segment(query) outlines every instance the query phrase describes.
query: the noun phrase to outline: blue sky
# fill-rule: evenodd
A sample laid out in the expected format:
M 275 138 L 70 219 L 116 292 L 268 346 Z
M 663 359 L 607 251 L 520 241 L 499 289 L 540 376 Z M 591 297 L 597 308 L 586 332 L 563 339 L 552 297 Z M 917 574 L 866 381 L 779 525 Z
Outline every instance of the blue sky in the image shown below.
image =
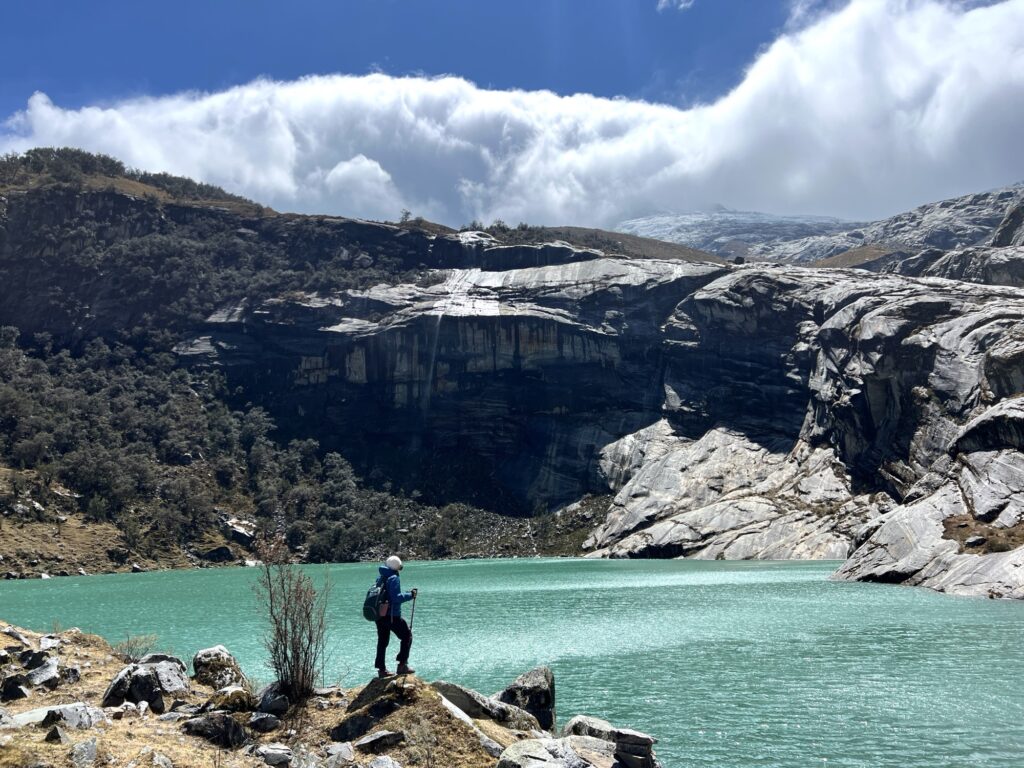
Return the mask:
M 822 214 L 857 220 L 881 218 L 926 202 L 1024 181 L 1024 0 L 362 0 L 300 1 L 62 2 L 39 0 L 0 8 L 0 48 L 5 54 L 0 90 L 0 152 L 64 144 L 110 154 L 135 167 L 184 175 L 216 184 L 282 210 L 393 219 L 404 209 L 454 226 L 477 220 L 611 226 L 628 218 L 662 212 L 701 210 L 713 205 L 783 214 Z
M 779 0 L 704 0 L 685 10 L 657 9 L 657 0 L 352 0 L 269 2 L 263 0 L 181 0 L 171 3 L 110 0 L 95 3 L 38 0 L 5 4 L 0 32 L 0 50 L 4 51 L 4 85 L 0 92 L 0 116 L 22 109 L 33 92 L 42 91 L 67 108 L 127 97 L 166 94 L 188 89 L 219 90 L 264 76 L 286 81 L 310 74 L 363 74 L 377 70 L 392 74 L 460 75 L 485 88 L 549 89 L 561 94 L 586 93 L 684 103 L 715 98 L 736 85 L 759 48 L 773 41 L 788 19 L 790 4 Z

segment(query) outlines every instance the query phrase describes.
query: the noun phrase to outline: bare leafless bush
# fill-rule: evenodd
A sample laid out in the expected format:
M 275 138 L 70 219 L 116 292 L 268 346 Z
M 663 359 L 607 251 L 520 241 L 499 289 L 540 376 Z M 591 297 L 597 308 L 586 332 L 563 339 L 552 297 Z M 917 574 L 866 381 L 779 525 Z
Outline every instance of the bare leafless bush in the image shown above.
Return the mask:
M 257 599 L 269 622 L 264 642 L 269 655 L 268 664 L 273 670 L 284 692 L 293 703 L 303 702 L 312 695 L 325 658 L 326 644 L 326 612 L 330 590 L 330 579 L 326 580 L 322 589 L 318 591 L 309 577 L 290 561 L 289 550 L 282 536 L 262 542 L 256 549 L 262 565 L 255 589 Z
M 153 652 L 158 642 L 158 636 L 154 634 L 145 634 L 143 635 L 126 635 L 125 640 L 117 643 L 113 646 L 113 654 L 126 663 L 134 663 L 143 657 Z

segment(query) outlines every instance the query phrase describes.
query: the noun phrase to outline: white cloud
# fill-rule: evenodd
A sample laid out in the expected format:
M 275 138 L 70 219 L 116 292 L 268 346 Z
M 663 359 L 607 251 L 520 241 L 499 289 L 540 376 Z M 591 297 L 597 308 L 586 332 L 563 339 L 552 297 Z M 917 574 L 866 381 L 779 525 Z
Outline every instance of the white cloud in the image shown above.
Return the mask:
M 292 82 L 258 81 L 217 93 L 189 93 L 66 110 L 39 93 L 0 132 L 0 152 L 42 145 L 74 145 L 115 155 L 134 166 L 183 174 L 221 185 L 281 209 L 393 218 L 403 209 L 455 225 L 474 219 L 605 225 L 656 210 L 683 210 L 718 202 L 732 207 L 785 213 L 812 212 L 862 218 L 889 214 L 922 202 L 1024 179 L 1024 155 L 1019 148 L 1024 129 L 1024 0 L 1011 0 L 983 7 L 932 0 L 855 0 L 786 32 L 751 64 L 741 85 L 715 103 L 684 109 L 630 100 L 482 89 L 460 78 L 395 78 L 384 75 L 311 77 Z
M 686 10 L 692 7 L 696 0 L 658 0 L 657 9 L 659 12 L 667 9 Z

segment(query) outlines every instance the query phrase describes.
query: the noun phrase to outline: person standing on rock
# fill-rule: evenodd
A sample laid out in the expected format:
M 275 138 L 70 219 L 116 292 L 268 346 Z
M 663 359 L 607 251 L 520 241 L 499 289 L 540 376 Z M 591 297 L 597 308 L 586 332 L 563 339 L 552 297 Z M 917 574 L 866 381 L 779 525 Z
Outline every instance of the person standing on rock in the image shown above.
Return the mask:
M 412 630 L 401 614 L 401 604 L 414 599 L 417 594 L 417 589 L 402 593 L 399 574 L 404 565 L 398 556 L 392 555 L 378 568 L 380 581 L 386 590 L 386 602 L 381 603 L 376 623 L 377 631 L 377 647 L 375 663 L 379 677 L 386 677 L 394 674 L 387 669 L 385 656 L 392 632 L 400 639 L 400 648 L 397 657 L 397 675 L 412 674 L 416 671 L 408 666 L 409 655 L 412 643 Z

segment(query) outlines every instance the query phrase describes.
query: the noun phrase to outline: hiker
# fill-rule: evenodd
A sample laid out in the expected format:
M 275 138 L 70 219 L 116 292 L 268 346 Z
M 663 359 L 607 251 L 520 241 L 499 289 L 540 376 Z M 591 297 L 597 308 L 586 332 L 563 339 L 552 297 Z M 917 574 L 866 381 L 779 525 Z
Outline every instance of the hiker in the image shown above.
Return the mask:
M 379 581 L 383 583 L 386 593 L 385 602 L 381 603 L 376 621 L 377 633 L 377 647 L 375 664 L 379 677 L 386 677 L 394 674 L 387 669 L 385 655 L 392 631 L 400 639 L 400 648 L 397 657 L 397 675 L 412 674 L 416 671 L 407 665 L 412 641 L 412 632 L 410 627 L 402 617 L 401 604 L 415 598 L 417 594 L 416 588 L 409 592 L 401 592 L 399 572 L 403 569 L 402 560 L 394 555 L 388 557 L 384 565 L 379 566 Z

